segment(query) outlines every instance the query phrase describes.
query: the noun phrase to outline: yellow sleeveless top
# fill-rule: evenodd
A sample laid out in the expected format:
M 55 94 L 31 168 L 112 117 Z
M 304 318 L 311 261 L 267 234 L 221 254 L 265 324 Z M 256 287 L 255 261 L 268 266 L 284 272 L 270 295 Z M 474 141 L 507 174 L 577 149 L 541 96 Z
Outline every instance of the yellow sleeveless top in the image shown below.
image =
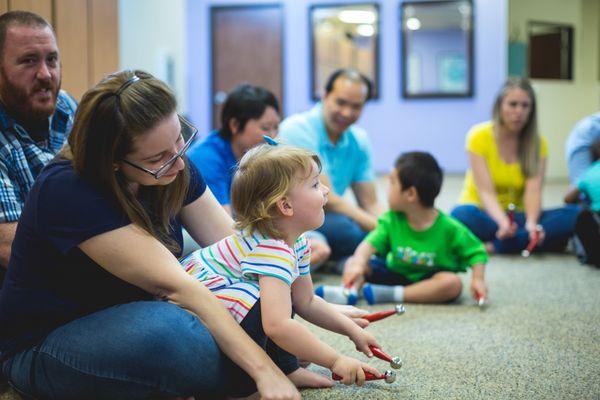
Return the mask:
M 486 163 L 501 206 L 506 210 L 511 202 L 519 209 L 523 209 L 523 197 L 525 182 L 525 177 L 521 170 L 519 162 L 511 163 L 506 163 L 501 159 L 494 136 L 493 127 L 493 123 L 489 121 L 474 126 L 469 132 L 466 139 L 466 150 L 484 158 Z M 471 168 L 466 174 L 462 192 L 459 200 L 459 204 L 473 204 L 480 207 L 482 206 Z M 546 158 L 548 152 L 546 138 L 540 137 L 540 158 Z

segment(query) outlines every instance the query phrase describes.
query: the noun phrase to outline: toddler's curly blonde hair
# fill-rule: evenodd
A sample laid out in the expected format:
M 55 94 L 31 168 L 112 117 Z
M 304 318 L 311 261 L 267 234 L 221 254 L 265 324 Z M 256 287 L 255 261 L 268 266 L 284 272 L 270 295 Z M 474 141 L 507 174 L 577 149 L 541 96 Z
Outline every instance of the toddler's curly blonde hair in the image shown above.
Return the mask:
M 256 231 L 270 237 L 280 239 L 284 238 L 284 234 L 277 229 L 274 221 L 277 215 L 276 202 L 290 192 L 294 184 L 310 177 L 312 160 L 321 171 L 321 162 L 316 154 L 307 150 L 282 144 L 274 145 L 263 144 L 250 149 L 241 159 L 233 179 L 231 191 L 231 204 L 236 220 L 236 228 L 251 233 Z

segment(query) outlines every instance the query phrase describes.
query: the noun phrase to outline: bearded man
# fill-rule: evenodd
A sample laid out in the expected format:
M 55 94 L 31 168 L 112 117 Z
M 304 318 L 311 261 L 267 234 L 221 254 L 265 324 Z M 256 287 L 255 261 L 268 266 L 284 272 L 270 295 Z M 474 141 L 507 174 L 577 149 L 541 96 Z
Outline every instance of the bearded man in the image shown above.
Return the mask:
M 0 282 L 8 265 L 13 240 L 22 208 L 35 179 L 41 170 L 54 156 L 65 142 L 72 126 L 76 105 L 75 100 L 65 92 L 60 90 L 61 80 L 61 64 L 54 31 L 48 22 L 37 14 L 21 11 L 11 11 L 0 16 L 0 267 Z

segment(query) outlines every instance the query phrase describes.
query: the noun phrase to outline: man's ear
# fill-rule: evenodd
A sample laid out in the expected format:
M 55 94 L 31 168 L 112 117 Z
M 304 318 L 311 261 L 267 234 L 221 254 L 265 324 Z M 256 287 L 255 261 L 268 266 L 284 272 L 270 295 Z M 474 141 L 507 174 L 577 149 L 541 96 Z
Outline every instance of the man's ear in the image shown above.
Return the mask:
M 292 216 L 293 214 L 293 208 L 291 203 L 287 197 L 283 197 L 278 200 L 276 204 L 279 211 L 283 216 Z
M 240 127 L 239 121 L 235 118 L 231 118 L 228 123 L 230 132 L 233 134 L 237 134 L 239 130 L 239 125 Z

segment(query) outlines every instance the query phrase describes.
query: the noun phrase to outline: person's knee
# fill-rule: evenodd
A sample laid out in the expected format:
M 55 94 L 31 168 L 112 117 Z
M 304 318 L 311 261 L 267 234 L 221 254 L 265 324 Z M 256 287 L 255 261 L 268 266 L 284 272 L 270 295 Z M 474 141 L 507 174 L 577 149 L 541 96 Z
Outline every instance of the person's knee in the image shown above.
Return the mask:
M 454 218 L 460 221 L 465 224 L 467 224 L 473 217 L 474 206 L 464 205 L 460 205 L 452 209 L 450 215 Z
M 446 301 L 451 301 L 459 297 L 462 291 L 462 283 L 460 279 L 456 274 L 448 272 L 439 273 L 436 277 L 440 281 L 441 289 L 444 294 Z
M 145 375 L 154 376 L 169 383 L 170 390 L 185 394 L 190 394 L 202 390 L 208 390 L 217 385 L 222 374 L 223 362 L 221 353 L 213 337 L 196 316 L 171 303 L 163 302 L 157 302 L 152 308 L 153 314 L 152 319 L 144 322 L 144 328 L 137 330 L 136 348 L 131 354 L 139 363 L 140 353 L 148 356 Z
M 206 360 L 217 361 L 220 357 L 220 351 L 211 335 L 195 316 L 172 303 L 160 302 L 154 318 L 146 326 L 146 331 L 141 337 L 141 345 L 151 352 L 153 358 L 177 365 L 204 365 Z

